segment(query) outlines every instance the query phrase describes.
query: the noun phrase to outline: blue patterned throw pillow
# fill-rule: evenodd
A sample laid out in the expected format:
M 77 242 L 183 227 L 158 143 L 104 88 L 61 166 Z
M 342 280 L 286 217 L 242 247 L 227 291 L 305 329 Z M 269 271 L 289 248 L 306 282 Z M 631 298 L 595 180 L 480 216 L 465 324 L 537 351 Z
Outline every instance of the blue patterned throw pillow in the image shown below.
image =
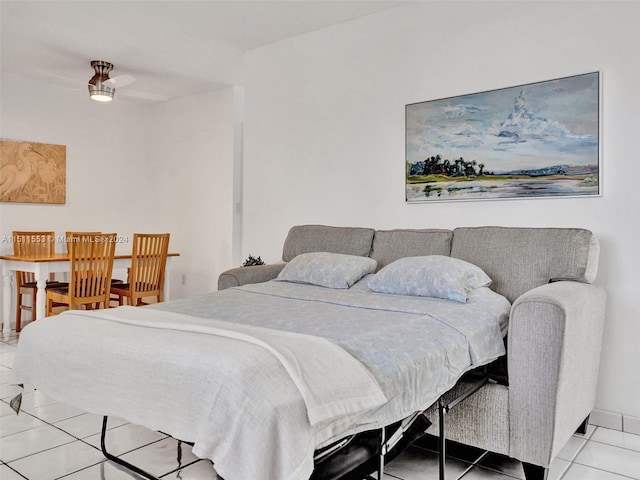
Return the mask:
M 435 255 L 428 256 L 406 257 L 399 259 L 384 267 L 368 281 L 368 286 L 371 290 L 382 293 L 431 297 L 446 299 L 466 304 L 468 292 L 476 288 L 487 286 L 491 283 L 491 280 L 482 269 L 468 262 L 447 256 Z
M 377 264 L 375 260 L 368 257 L 357 256 L 324 252 L 312 252 L 298 255 L 289 262 L 275 280 L 317 285 L 331 288 L 344 289 L 348 288 L 364 276 L 375 271 Z

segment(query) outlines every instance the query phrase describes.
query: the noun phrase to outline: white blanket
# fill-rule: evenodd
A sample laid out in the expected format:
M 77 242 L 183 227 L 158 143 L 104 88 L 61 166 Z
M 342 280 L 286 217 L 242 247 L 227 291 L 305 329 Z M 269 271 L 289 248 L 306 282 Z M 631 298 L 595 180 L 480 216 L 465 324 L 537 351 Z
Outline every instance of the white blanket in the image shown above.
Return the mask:
M 370 373 L 361 363 L 332 342 L 319 337 L 243 325 L 142 308 L 126 307 L 112 310 L 63 312 L 60 316 L 43 319 L 23 330 L 13 372 L 14 382 L 33 384 L 57 399 L 95 413 L 119 416 L 152 429 L 160 429 L 180 439 L 194 442 L 194 454 L 204 458 L 215 458 L 217 472 L 229 479 L 269 479 L 298 480 L 309 477 L 313 468 L 314 426 L 373 408 L 386 402 L 384 395 Z M 274 441 L 283 452 L 273 452 Z
M 194 317 L 176 313 L 125 306 L 117 309 L 98 310 L 93 312 L 79 311 L 66 311 L 66 315 L 90 316 L 96 318 L 149 328 L 156 328 L 214 335 L 251 343 L 267 350 L 275 356 L 286 370 L 303 397 L 306 406 L 308 419 L 312 426 L 347 415 L 358 413 L 384 404 L 387 400 L 376 381 L 366 367 L 340 347 L 329 341 L 320 337 L 216 320 Z M 339 371 L 341 375 L 331 375 L 327 373 Z

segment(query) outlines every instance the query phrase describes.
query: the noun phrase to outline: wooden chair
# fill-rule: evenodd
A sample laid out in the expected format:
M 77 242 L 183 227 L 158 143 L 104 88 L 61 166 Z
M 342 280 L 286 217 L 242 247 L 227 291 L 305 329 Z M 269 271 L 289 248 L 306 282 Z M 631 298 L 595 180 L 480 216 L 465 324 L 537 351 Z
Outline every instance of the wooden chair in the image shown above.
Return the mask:
M 111 294 L 117 296 L 119 305 L 123 305 L 124 297 L 127 297 L 130 305 L 139 306 L 147 304 L 143 299 L 153 297 L 159 302 L 163 302 L 163 290 L 166 261 L 170 234 L 149 234 L 133 233 L 132 260 L 127 283 L 121 284 L 111 284 Z
M 25 256 L 52 256 L 55 252 L 55 232 L 51 231 L 13 231 L 13 237 L 14 255 Z M 16 271 L 16 314 L 15 318 L 16 332 L 21 332 L 22 311 L 27 311 L 31 312 L 31 320 L 35 321 L 36 303 L 36 296 L 37 288 L 34 273 L 30 272 Z M 23 303 L 24 295 L 30 295 L 32 299 L 30 306 Z M 53 273 L 47 283 L 47 287 L 55 285 Z
M 72 240 L 69 240 L 73 237 L 84 236 L 89 235 L 99 235 L 103 233 L 100 231 L 66 231 L 65 234 L 65 244 L 67 244 L 67 251 L 70 252 L 68 245 Z M 124 283 L 123 280 L 111 278 L 111 283 Z
M 47 290 L 47 316 L 54 315 L 53 309 L 54 303 L 67 305 L 69 309 L 79 309 L 83 306 L 88 309 L 92 309 L 101 304 L 105 308 L 109 308 L 109 298 L 114 255 L 116 233 L 94 235 L 72 234 L 68 239 L 68 247 L 70 255 L 70 264 L 69 285 L 61 288 L 53 287 Z

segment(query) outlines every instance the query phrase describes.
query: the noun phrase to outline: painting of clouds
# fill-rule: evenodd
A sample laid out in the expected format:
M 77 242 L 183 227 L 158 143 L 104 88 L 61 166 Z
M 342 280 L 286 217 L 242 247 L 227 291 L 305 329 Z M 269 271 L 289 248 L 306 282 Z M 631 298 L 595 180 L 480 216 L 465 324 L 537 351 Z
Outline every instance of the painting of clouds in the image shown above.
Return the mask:
M 429 201 L 600 195 L 599 105 L 600 75 L 595 72 L 586 74 L 466 95 L 406 105 L 406 202 Z

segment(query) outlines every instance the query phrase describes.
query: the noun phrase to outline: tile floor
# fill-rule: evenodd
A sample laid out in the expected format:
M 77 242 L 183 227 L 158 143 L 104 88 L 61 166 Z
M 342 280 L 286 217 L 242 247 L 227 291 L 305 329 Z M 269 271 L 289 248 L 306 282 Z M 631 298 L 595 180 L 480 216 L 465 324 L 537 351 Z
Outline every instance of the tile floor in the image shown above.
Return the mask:
M 14 335 L 0 339 L 0 480 L 53 480 L 61 478 L 68 480 L 128 480 L 141 478 L 106 460 L 100 450 L 100 434 L 102 418 L 54 401 L 36 390 L 24 394 L 21 414 L 16 416 L 7 403 L 18 390 L 9 384 L 9 375 L 19 337 Z M 551 466 L 549 480 L 611 480 L 640 479 L 640 436 L 589 425 L 587 436 L 573 436 Z M 107 436 L 107 444 L 112 453 L 140 466 L 156 476 L 170 480 L 213 480 L 218 478 L 210 461 L 196 458 L 189 447 L 159 433 L 118 420 L 110 421 Z M 481 480 L 508 480 L 525 478 L 520 463 L 505 457 L 452 443 L 448 446 L 447 479 Z M 387 466 L 385 479 L 418 480 L 438 479 L 438 466 L 434 438 L 426 435 Z

